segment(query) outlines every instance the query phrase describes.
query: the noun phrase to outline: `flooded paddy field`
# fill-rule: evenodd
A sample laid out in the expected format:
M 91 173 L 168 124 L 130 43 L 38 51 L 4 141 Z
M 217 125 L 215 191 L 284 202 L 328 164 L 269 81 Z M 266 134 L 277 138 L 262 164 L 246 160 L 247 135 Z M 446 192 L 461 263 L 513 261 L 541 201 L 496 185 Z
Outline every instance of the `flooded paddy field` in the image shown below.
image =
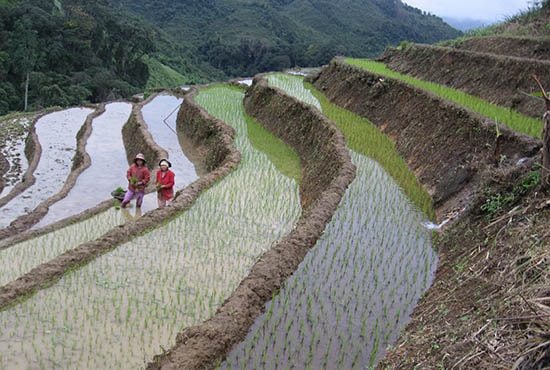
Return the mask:
M 38 165 L 34 172 L 36 180 L 34 184 L 0 208 L 0 227 L 5 227 L 18 217 L 32 212 L 38 205 L 59 192 L 62 188 L 71 171 L 72 161 L 76 151 L 77 142 L 76 135 L 86 120 L 87 116 L 94 111 L 89 108 L 73 108 L 50 113 L 38 119 L 34 126 L 42 151 Z
M 21 303 L 0 312 L 0 352 L 7 354 L 0 359 L 0 368 L 12 367 L 21 368 L 112 368 L 133 369 L 143 367 L 157 353 L 170 346 L 181 327 L 196 324 L 209 317 L 246 275 L 258 256 L 276 240 L 290 231 L 300 213 L 297 181 L 280 174 L 263 153 L 254 149 L 246 138 L 246 121 L 242 107 L 243 92 L 225 88 L 206 91 L 198 97 L 206 108 L 222 115 L 225 122 L 234 125 L 237 133 L 236 144 L 244 157 L 239 168 L 200 196 L 194 206 L 168 222 L 119 246 L 115 250 L 68 274 L 48 289 L 41 290 Z

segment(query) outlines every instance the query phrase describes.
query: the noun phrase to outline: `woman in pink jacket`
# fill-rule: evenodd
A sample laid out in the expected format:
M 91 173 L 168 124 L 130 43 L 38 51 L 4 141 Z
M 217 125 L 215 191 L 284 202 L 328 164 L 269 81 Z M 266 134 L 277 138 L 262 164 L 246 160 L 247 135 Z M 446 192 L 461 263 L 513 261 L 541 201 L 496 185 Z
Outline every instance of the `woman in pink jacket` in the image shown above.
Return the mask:
M 175 174 L 170 170 L 171 164 L 168 160 L 162 159 L 159 163 L 160 168 L 156 173 L 156 181 L 158 196 L 158 207 L 163 208 L 170 203 L 174 195 Z
M 127 204 L 131 201 L 134 196 L 136 197 L 136 207 L 141 207 L 145 192 L 145 188 L 150 180 L 150 174 L 149 169 L 145 166 L 146 162 L 143 154 L 139 152 L 134 159 L 133 164 L 129 168 L 126 175 L 128 182 L 128 189 L 120 207 L 125 208 Z

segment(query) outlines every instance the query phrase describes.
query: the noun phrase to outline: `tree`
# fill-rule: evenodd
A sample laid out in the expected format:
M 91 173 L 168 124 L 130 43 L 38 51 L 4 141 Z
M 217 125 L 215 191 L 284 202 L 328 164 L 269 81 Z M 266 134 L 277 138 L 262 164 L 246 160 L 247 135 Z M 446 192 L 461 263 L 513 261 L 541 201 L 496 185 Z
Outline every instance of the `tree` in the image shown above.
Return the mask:
M 30 72 L 33 71 L 38 56 L 37 49 L 38 41 L 37 32 L 32 27 L 32 20 L 26 15 L 17 19 L 14 24 L 14 30 L 12 34 L 17 37 L 11 37 L 11 56 L 12 68 L 17 75 L 24 80 L 24 110 L 27 111 L 28 99 L 28 95 Z

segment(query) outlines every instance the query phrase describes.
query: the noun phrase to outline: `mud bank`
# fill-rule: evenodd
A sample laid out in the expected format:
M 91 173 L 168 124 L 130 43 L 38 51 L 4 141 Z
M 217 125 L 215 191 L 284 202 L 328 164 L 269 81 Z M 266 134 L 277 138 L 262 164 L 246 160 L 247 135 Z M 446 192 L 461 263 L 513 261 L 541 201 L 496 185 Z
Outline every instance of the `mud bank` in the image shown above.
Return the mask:
M 528 94 L 541 92 L 531 75 L 536 75 L 542 81 L 548 81 L 550 77 L 550 62 L 546 60 L 538 60 L 520 57 L 516 57 L 449 48 L 418 44 L 410 44 L 401 50 L 389 49 L 378 59 L 387 64 L 388 68 L 401 73 L 411 74 L 412 76 L 452 87 L 502 106 L 508 107 L 531 117 L 541 117 L 544 113 L 544 103 L 539 99 Z
M 336 58 L 313 79 L 314 85 L 328 97 L 333 103 L 367 118 L 376 125 L 395 142 L 398 152 L 407 162 L 434 201 L 438 218 L 444 218 L 446 214 L 464 208 L 468 203 L 476 188 L 490 172 L 499 167 L 515 166 L 519 159 L 536 155 L 542 145 L 540 140 L 514 132 L 506 127 L 499 125 L 500 137 L 500 147 L 496 145 L 496 122 L 413 86 L 401 81 L 377 75 L 347 64 Z
M 26 274 L 0 288 L 0 310 L 29 295 L 40 289 L 47 287 L 54 283 L 68 271 L 89 262 L 151 228 L 188 208 L 194 203 L 201 191 L 212 185 L 238 165 L 241 155 L 232 147 L 233 137 L 233 130 L 222 122 L 208 117 L 203 111 L 202 118 L 206 125 L 210 126 L 214 135 L 220 138 L 215 143 L 226 147 L 226 156 L 222 158 L 217 167 L 212 171 L 195 181 L 187 187 L 177 192 L 171 207 L 150 211 L 134 222 L 129 222 L 113 229 L 98 239 L 82 244 L 35 268 Z M 112 205 L 112 201 L 107 201 L 80 215 L 62 221 L 63 223 L 74 222 L 76 218 L 88 216 Z M 185 109 L 198 112 L 199 108 L 184 102 L 181 109 Z M 60 222 L 47 226 L 48 230 L 61 227 Z M 154 149 L 141 147 L 144 151 L 154 153 Z M 207 149 L 215 151 L 220 149 L 213 147 Z
M 304 211 L 294 230 L 263 255 L 232 295 L 226 300 L 213 317 L 198 326 L 186 328 L 177 337 L 175 347 L 158 356 L 148 365 L 148 369 L 211 369 L 227 356 L 232 347 L 244 339 L 254 321 L 264 310 L 264 306 L 280 288 L 290 275 L 294 272 L 309 250 L 314 245 L 332 216 L 348 186 L 355 176 L 355 170 L 348 153 L 343 136 L 333 124 L 311 107 L 307 106 L 277 90 L 267 86 L 267 81 L 257 77 L 251 87 L 247 92 L 244 101 L 246 111 L 283 140 L 295 148 L 301 158 L 303 171 L 301 189 Z M 317 176 L 320 172 L 327 176 Z
M 488 53 L 541 60 L 550 60 L 550 40 L 543 38 L 525 38 L 513 37 L 491 36 L 485 37 L 478 37 L 462 40 L 457 42 L 455 41 L 449 42 L 446 46 L 482 53 Z

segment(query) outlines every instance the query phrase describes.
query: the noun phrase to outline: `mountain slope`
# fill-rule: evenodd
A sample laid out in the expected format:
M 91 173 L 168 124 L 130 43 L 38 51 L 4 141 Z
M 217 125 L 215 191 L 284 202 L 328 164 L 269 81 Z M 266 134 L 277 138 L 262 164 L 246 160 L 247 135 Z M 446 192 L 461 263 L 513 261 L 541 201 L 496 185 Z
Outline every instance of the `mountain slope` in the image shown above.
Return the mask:
M 318 66 L 326 63 L 335 55 L 371 57 L 383 51 L 386 46 L 397 44 L 404 40 L 428 43 L 456 37 L 461 34 L 434 15 L 427 15 L 399 1 L 389 0 L 345 0 L 337 2 L 320 0 L 316 1 L 304 0 L 285 1 L 233 0 L 229 1 L 213 0 L 178 3 L 168 0 L 110 0 L 113 7 L 133 12 L 145 18 L 170 35 L 175 42 L 188 45 L 199 59 L 224 72 L 227 77 L 248 75 L 270 70 L 279 70 L 296 66 Z

